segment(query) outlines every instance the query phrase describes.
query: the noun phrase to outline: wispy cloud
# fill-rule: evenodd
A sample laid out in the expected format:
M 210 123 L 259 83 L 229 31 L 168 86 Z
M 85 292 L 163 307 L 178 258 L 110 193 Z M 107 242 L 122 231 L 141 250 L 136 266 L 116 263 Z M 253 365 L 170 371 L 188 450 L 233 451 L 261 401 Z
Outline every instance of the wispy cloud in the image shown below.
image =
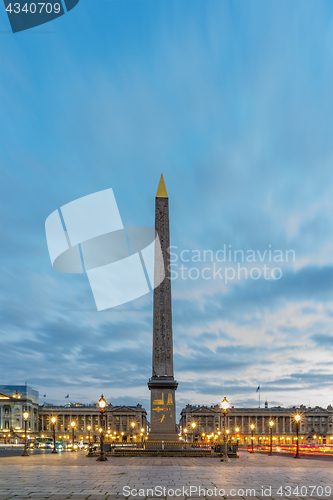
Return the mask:
M 239 405 L 257 401 L 253 392 L 260 382 L 264 397 L 275 403 L 288 404 L 312 401 L 322 405 L 331 402 L 333 248 L 331 242 L 333 208 L 332 133 L 332 6 L 330 2 L 250 2 L 193 2 L 190 13 L 185 3 L 162 0 L 156 3 L 94 2 L 82 2 L 73 15 L 54 21 L 56 32 L 43 38 L 2 36 L 1 109 L 0 133 L 2 138 L 1 197 L 2 337 L 2 383 L 28 383 L 48 394 L 49 400 L 62 401 L 65 394 L 82 401 L 96 400 L 101 389 L 115 401 L 149 404 L 147 380 L 151 373 L 152 315 L 151 294 L 124 307 L 101 313 L 94 312 L 94 303 L 86 277 L 55 273 L 50 264 L 44 234 L 44 220 L 55 208 L 87 194 L 112 186 L 125 225 L 154 225 L 154 197 L 160 173 L 164 172 L 170 198 L 171 242 L 180 249 L 210 249 L 215 252 L 225 244 L 242 250 L 293 249 L 297 260 L 283 264 L 283 277 L 275 282 L 262 279 L 234 282 L 180 280 L 172 281 L 176 379 L 180 381 L 177 400 L 210 404 L 226 393 Z

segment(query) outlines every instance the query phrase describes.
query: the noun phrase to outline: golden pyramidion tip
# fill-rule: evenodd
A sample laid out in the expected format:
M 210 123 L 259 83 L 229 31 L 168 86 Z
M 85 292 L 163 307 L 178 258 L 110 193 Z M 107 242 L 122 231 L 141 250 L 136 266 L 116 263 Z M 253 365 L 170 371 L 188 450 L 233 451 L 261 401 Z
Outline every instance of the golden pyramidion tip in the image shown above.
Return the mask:
M 168 198 L 168 196 L 164 180 L 163 175 L 162 173 L 161 175 L 157 191 L 156 196 L 156 198 Z

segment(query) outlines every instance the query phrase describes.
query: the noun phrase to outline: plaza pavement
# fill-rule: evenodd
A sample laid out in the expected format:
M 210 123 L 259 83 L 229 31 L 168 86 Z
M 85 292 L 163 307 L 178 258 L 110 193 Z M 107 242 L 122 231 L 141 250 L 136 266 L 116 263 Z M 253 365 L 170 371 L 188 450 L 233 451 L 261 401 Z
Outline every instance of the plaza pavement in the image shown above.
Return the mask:
M 240 458 L 221 463 L 217 457 L 198 458 L 110 457 L 107 462 L 96 462 L 96 458 L 86 458 L 84 451 L 74 453 L 70 452 L 54 455 L 50 453 L 30 455 L 29 457 L 13 456 L 0 458 L 0 500 L 19 499 L 84 500 L 141 499 L 146 497 L 153 498 L 182 499 L 189 497 L 193 500 L 209 498 L 258 499 L 268 498 L 276 500 L 309 498 L 316 499 L 324 499 L 333 498 L 333 460 L 303 459 L 296 460 L 289 456 L 271 456 L 240 452 Z M 159 488 L 147 493 L 147 488 Z M 202 490 L 199 496 L 199 486 Z

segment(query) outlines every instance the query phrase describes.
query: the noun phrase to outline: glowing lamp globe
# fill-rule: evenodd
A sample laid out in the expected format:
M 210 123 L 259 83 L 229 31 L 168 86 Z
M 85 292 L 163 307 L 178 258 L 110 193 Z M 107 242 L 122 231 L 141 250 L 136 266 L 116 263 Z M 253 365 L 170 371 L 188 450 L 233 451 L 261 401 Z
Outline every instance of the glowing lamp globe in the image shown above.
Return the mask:
M 229 403 L 226 397 L 225 396 L 220 405 L 223 410 L 227 410 L 229 406 Z
M 101 410 L 103 410 L 104 409 L 106 405 L 106 401 L 103 395 L 103 393 L 98 403 Z

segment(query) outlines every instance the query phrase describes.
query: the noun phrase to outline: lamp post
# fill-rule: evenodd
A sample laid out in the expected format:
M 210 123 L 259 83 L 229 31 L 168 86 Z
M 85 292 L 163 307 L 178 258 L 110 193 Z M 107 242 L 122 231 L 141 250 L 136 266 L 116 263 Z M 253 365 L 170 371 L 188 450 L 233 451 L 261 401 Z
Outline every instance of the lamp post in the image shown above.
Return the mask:
M 91 437 L 91 425 L 89 425 L 87 426 L 88 434 L 88 452 L 87 456 L 93 456 L 92 446 Z
M 56 422 L 56 418 L 54 415 L 51 419 L 51 421 L 53 425 L 53 448 L 52 453 L 58 453 L 56 449 L 56 441 L 55 430 Z
M 223 411 L 224 417 L 224 450 L 223 455 L 220 461 L 229 461 L 229 458 L 227 454 L 227 411 L 229 406 L 229 402 L 225 396 L 220 405 Z
M 106 401 L 103 396 L 103 393 L 98 403 L 100 408 L 101 415 L 101 419 L 100 440 L 100 455 L 97 459 L 97 461 L 107 461 L 107 459 L 104 454 L 104 410 L 106 405 Z
M 195 422 L 192 422 L 191 426 L 193 430 L 193 436 L 192 440 L 194 444 L 195 435 L 196 422 L 195 424 Z
M 295 458 L 300 458 L 299 451 L 299 423 L 301 419 L 301 416 L 298 414 L 297 413 L 294 417 L 296 424 L 296 453 L 294 457 Z
M 274 422 L 272 419 L 269 423 L 270 429 L 270 449 L 268 455 L 272 456 L 272 434 L 273 430 Z
M 29 414 L 26 410 L 25 412 L 23 412 L 24 425 L 25 433 L 24 448 L 24 452 L 23 450 L 22 456 L 29 456 L 27 450 L 27 424 L 29 416 Z
M 250 427 L 251 429 L 251 453 L 255 452 L 254 451 L 254 431 L 255 425 L 253 424 L 252 423 Z
M 130 425 L 131 425 L 132 429 L 132 439 L 134 439 L 135 438 L 134 433 L 135 423 L 133 420 Z
M 141 434 L 142 438 L 141 440 L 143 444 L 144 441 L 144 430 L 145 430 L 142 426 L 141 430 Z
M 74 451 L 74 447 L 75 435 L 75 421 L 72 421 L 70 425 L 71 425 L 72 429 L 72 451 Z
M 186 450 L 187 436 L 187 428 L 184 428 L 185 440 L 185 448 Z
M 240 430 L 237 426 L 235 429 L 236 433 L 236 449 L 238 452 L 238 434 Z

